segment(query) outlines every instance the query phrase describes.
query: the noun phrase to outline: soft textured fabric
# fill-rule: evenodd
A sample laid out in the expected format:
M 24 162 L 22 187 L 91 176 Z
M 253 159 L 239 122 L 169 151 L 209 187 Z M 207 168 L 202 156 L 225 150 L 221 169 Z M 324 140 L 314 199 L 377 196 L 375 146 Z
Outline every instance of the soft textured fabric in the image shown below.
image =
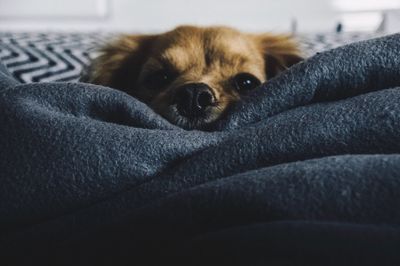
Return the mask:
M 41 83 L 20 85 L 1 68 L 0 86 L 0 258 L 15 264 L 28 265 L 58 261 L 62 265 L 166 265 L 170 264 L 197 265 L 400 265 L 400 98 L 400 34 L 357 43 L 319 54 L 297 65 L 261 86 L 232 108 L 221 120 L 206 131 L 187 131 L 172 125 L 142 103 L 124 93 L 108 88 L 80 83 Z

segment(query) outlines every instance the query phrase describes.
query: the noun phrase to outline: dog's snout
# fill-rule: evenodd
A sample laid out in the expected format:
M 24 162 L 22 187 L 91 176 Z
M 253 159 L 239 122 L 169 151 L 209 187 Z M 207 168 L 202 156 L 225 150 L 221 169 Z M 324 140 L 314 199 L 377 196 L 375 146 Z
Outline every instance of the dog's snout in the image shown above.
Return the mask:
M 180 88 L 175 96 L 175 100 L 174 102 L 177 106 L 179 113 L 187 117 L 197 117 L 202 115 L 207 107 L 213 105 L 215 101 L 215 99 L 209 86 L 203 83 L 193 83 L 184 85 Z

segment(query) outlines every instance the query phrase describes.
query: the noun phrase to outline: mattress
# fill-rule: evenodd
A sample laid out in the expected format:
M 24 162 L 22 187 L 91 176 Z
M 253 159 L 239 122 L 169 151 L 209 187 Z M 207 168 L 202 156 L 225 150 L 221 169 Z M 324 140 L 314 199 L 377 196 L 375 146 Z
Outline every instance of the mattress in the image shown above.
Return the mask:
M 0 59 L 14 76 L 18 81 L 26 83 L 35 82 L 74 81 L 78 80 L 82 71 L 89 63 L 91 58 L 95 57 L 97 48 L 115 36 L 115 34 L 94 32 L 88 33 L 60 33 L 50 32 L 44 33 L 0 32 Z M 380 34 L 374 33 L 346 33 L 334 34 L 330 34 L 305 34 L 297 36 L 299 40 L 305 56 L 311 56 L 318 52 L 330 49 L 346 44 L 376 37 Z

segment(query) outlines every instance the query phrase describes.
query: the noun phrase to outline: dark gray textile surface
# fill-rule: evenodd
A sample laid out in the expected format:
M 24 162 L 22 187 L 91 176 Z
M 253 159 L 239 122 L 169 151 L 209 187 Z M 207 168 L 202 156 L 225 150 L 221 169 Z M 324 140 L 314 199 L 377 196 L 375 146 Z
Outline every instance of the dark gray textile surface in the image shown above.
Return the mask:
M 319 54 L 295 66 L 258 89 L 230 110 L 222 120 L 205 131 L 186 131 L 168 123 L 145 105 L 123 93 L 109 88 L 80 83 L 41 83 L 20 85 L 1 69 L 0 82 L 0 254 L 2 259 L 24 265 L 56 259 L 66 265 L 124 265 L 209 264 L 276 265 L 400 265 L 400 89 L 400 34 L 357 43 Z

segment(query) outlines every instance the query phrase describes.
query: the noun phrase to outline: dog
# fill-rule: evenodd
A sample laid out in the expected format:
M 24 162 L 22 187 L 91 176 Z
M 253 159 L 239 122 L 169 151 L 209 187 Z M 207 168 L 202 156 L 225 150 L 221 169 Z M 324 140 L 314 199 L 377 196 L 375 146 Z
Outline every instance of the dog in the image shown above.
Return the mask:
M 92 62 L 88 75 L 88 82 L 114 88 L 125 92 L 147 104 L 155 111 L 175 125 L 189 130 L 205 128 L 222 117 L 228 108 L 251 91 L 284 70 L 302 60 L 299 46 L 291 36 L 272 34 L 255 34 L 245 33 L 229 27 L 208 27 L 180 26 L 171 31 L 162 34 L 146 35 L 123 35 L 114 41 L 107 44 L 100 50 L 100 55 Z

